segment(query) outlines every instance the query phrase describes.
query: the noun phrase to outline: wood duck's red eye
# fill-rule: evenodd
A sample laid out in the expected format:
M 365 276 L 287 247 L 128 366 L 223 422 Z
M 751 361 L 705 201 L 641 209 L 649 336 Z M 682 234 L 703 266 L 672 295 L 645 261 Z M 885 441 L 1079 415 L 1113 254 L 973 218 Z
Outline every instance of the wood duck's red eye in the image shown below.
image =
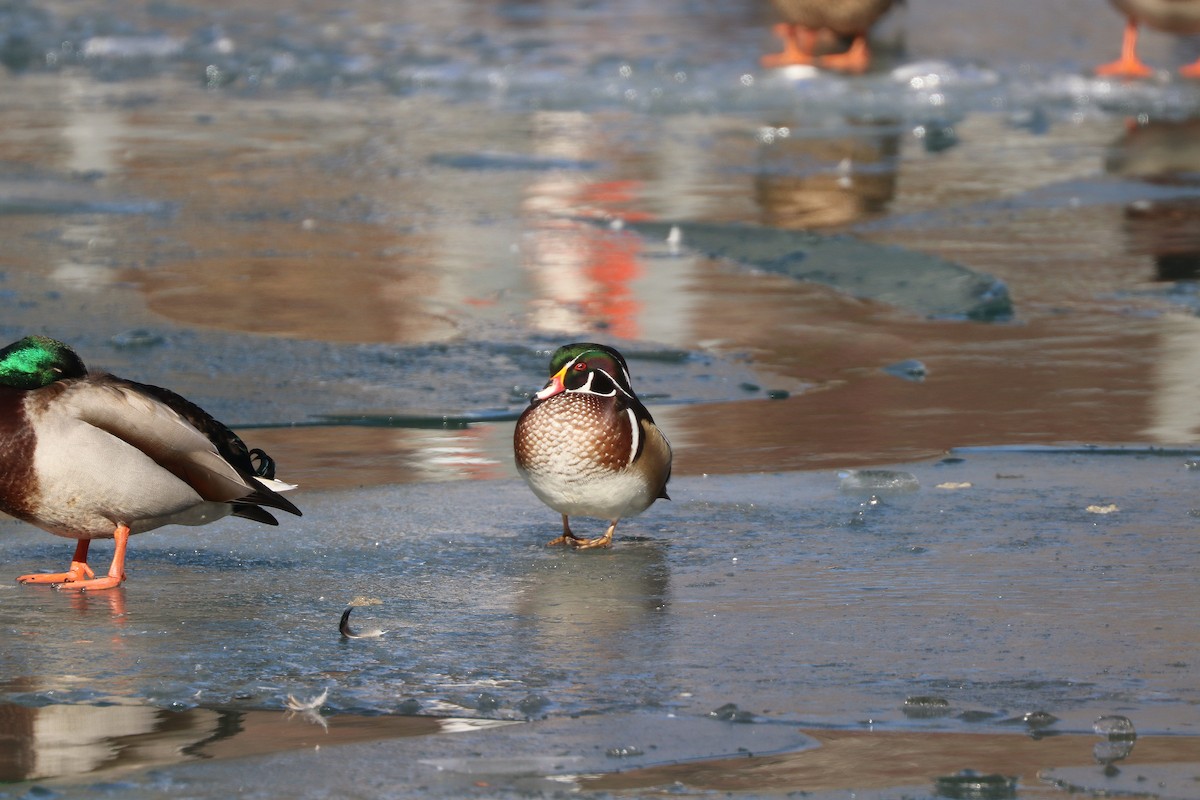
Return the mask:
M 587 366 L 585 362 L 579 362 L 574 365 L 574 369 L 577 371 L 583 371 L 587 369 Z

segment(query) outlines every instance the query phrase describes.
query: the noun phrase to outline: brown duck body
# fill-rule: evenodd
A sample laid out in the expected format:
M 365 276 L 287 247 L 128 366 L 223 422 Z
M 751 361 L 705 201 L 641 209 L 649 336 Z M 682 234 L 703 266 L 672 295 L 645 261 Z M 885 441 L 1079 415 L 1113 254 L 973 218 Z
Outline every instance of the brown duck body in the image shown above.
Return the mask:
M 894 4 L 895 0 L 770 0 L 786 22 L 811 29 L 826 29 L 842 36 L 854 36 L 866 33 L 885 12 Z
M 514 453 L 517 469 L 539 499 L 562 515 L 563 535 L 550 542 L 582 548 L 609 547 L 619 519 L 641 513 L 659 498 L 667 498 L 666 487 L 671 472 L 671 447 L 647 410 L 634 393 L 626 361 L 616 350 L 605 345 L 584 342 L 559 347 L 552 356 L 549 382 L 533 398 L 514 428 Z M 592 539 L 579 538 L 571 530 L 568 517 L 578 515 L 607 519 L 610 525 L 602 536 Z
M 665 497 L 671 458 L 670 445 L 651 419 L 641 420 L 632 408 L 611 397 L 565 392 L 527 408 L 517 423 L 514 439 L 517 466 L 537 497 L 553 509 L 567 516 L 581 515 L 613 520 L 639 514 L 659 498 Z
M 1181 35 L 1188 35 L 1200 33 L 1200 0 L 1111 0 L 1112 4 L 1128 17 L 1161 31 Z

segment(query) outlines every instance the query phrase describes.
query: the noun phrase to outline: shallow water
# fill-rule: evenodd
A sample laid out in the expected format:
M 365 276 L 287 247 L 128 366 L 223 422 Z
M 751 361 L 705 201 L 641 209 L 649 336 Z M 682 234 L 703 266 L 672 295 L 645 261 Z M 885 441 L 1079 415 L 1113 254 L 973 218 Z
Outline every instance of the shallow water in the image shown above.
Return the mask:
M 306 516 L 265 531 L 235 521 L 135 538 L 126 589 L 81 598 L 29 586 L 0 589 L 6 737 L 32 753 L 57 714 L 80 732 L 80 769 L 8 772 L 103 794 L 117 758 L 122 793 L 224 795 L 264 774 L 296 794 L 336 796 L 365 773 L 373 796 L 554 790 L 933 791 L 933 779 L 966 768 L 1021 775 L 1021 793 L 1129 788 L 1090 760 L 1095 716 L 1124 713 L 1143 735 L 1124 764 L 1166 762 L 1160 796 L 1187 796 L 1196 734 L 1193 516 L 1186 448 L 1197 442 L 1198 87 L 1170 76 L 1193 44 L 1148 31 L 1142 55 L 1164 71 L 1143 84 L 1095 80 L 1088 69 L 1115 56 L 1122 21 L 1104 4 L 912 0 L 877 29 L 877 68 L 865 78 L 761 71 L 756 57 L 773 46 L 767 4 L 455 2 L 405 6 L 314 2 L 259 10 L 221 3 L 111 1 L 0 8 L 0 241 L 0 334 L 49 333 L 72 342 L 90 365 L 181 391 L 275 456 Z M 611 340 L 629 357 L 636 385 L 676 447 L 672 500 L 623 525 L 611 553 L 546 552 L 555 519 L 513 477 L 510 429 L 560 342 Z M 60 564 L 70 543 L 6 522 L 0 550 L 11 574 Z M 842 489 L 836 469 L 880 467 L 916 474 L 919 490 L 880 495 Z M 296 716 L 281 735 L 287 693 L 305 699 L 329 688 L 322 724 Z M 389 629 L 382 639 L 341 640 L 336 618 L 358 596 L 381 601 L 356 609 L 353 625 Z M 613 729 L 696 743 L 632 756 Z M 1025 739 L 1020 714 L 1049 710 L 1069 735 Z M 431 716 L 523 722 L 444 736 Z M 946 699 L 950 714 L 922 720 L 902 713 L 906 696 Z M 1132 444 L 1141 455 L 1035 449 L 1062 443 Z M 313 757 L 310 733 L 320 741 L 347 742 L 336 767 Z M 912 770 L 867 767 L 899 764 L 912 747 L 930 757 Z M 729 702 L 757 725 L 709 718 Z M 766 760 L 694 762 L 748 752 L 785 752 Z M 288 741 L 260 752 L 241 741 Z M 218 758 L 195 741 L 229 744 Z

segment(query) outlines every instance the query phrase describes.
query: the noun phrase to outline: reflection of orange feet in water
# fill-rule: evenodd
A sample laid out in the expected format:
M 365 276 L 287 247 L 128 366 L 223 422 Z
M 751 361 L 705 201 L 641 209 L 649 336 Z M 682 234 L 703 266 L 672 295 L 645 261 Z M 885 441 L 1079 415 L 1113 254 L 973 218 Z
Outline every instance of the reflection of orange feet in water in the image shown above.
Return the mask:
M 70 598 L 71 608 L 78 612 L 102 611 L 107 607 L 111 617 L 119 625 L 127 625 L 126 614 L 126 593 L 124 589 L 113 591 L 95 592 L 79 591 L 67 593 Z M 120 639 L 115 633 L 112 641 L 116 642 Z
M 1153 75 L 1153 70 L 1138 58 L 1137 54 L 1138 26 L 1136 21 L 1131 18 L 1127 20 L 1123 41 L 1121 56 L 1118 60 L 1101 65 L 1094 70 L 1098 76 L 1112 77 L 1144 78 Z
M 816 33 L 811 29 L 789 23 L 779 23 L 774 26 L 773 31 L 784 42 L 784 48 L 782 52 L 762 56 L 760 60 L 761 66 L 770 68 L 797 65 L 810 65 L 814 63 L 814 56 Z

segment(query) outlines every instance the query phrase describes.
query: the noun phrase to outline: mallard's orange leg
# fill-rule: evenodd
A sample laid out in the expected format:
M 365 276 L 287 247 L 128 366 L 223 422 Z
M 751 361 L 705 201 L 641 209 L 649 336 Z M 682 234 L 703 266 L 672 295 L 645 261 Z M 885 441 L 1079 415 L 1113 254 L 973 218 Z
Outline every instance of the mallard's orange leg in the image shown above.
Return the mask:
M 581 539 L 577 539 L 572 542 L 576 549 L 582 550 L 583 549 L 606 548 L 611 547 L 612 540 L 614 532 L 619 520 L 613 520 L 610 524 L 605 533 L 600 537 L 585 540 Z
M 115 545 L 113 557 L 107 576 L 86 580 L 76 580 L 56 584 L 56 588 L 74 590 L 100 590 L 118 587 L 121 582 L 125 580 L 124 563 L 130 530 L 126 525 L 121 524 L 115 529 L 114 534 Z
M 1128 18 L 1124 33 L 1121 56 L 1118 60 L 1098 66 L 1095 70 L 1097 75 L 1104 76 L 1141 78 L 1148 77 L 1153 74 L 1153 70 L 1138 58 L 1136 50 L 1138 37 L 1138 26 L 1136 20 Z
M 810 65 L 814 63 L 813 53 L 815 48 L 816 32 L 806 27 L 787 23 L 779 23 L 773 29 L 776 35 L 783 40 L 784 48 L 782 52 L 761 56 L 760 63 L 765 67 L 781 67 L 793 65 Z
M 865 35 L 856 35 L 847 51 L 825 56 L 818 59 L 818 66 L 828 69 L 857 74 L 865 73 L 870 64 L 870 53 Z
M 91 539 L 79 539 L 69 570 L 61 573 L 37 574 L 20 575 L 16 580 L 20 583 L 30 583 L 34 584 L 74 582 L 94 577 L 94 572 L 87 563 L 87 557 Z
M 582 540 L 571 531 L 569 524 L 568 515 L 562 514 L 563 530 L 563 535 L 547 543 L 547 546 L 554 546 L 570 544 L 576 544 Z
M 1200 59 L 1199 59 L 1192 63 L 1179 68 L 1179 74 L 1185 78 L 1200 79 Z

